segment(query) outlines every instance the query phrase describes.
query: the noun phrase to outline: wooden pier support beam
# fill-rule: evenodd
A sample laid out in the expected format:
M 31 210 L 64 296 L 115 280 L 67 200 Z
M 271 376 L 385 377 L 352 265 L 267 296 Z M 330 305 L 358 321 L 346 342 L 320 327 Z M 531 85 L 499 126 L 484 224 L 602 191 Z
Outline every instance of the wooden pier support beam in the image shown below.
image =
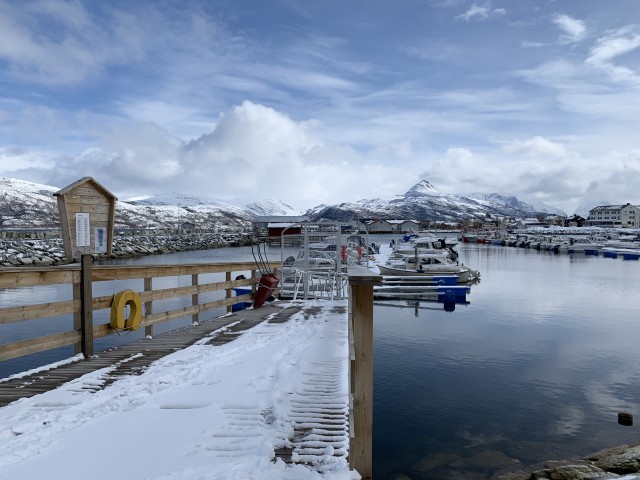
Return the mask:
M 144 292 L 153 292 L 153 277 L 144 277 Z M 145 303 L 145 309 L 144 313 L 145 317 L 153 315 L 153 301 L 151 300 Z M 145 325 L 145 336 L 153 336 L 153 325 Z
M 93 309 L 92 304 L 93 300 L 92 289 L 92 267 L 93 259 L 90 254 L 83 254 L 81 257 L 81 269 L 80 290 L 81 310 L 80 314 L 82 338 L 81 343 L 82 352 L 87 359 L 94 354 L 93 337 Z
M 372 437 L 373 415 L 373 285 L 382 283 L 382 277 L 365 268 L 349 268 L 350 300 L 350 312 L 349 317 L 351 338 L 350 343 L 353 347 L 353 360 L 351 364 L 351 377 L 353 414 L 351 427 L 352 431 L 349 453 L 350 467 L 358 471 L 363 480 L 372 479 Z

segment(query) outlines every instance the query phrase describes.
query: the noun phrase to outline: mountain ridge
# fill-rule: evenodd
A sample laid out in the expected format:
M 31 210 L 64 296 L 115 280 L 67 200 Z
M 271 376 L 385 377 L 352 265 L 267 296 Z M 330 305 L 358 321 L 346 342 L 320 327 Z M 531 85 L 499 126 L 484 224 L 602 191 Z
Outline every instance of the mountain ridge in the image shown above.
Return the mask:
M 542 204 L 530 204 L 519 200 L 514 196 L 478 193 L 466 195 L 443 193 L 426 180 L 421 180 L 403 194 L 386 199 L 374 198 L 332 205 L 322 204 L 304 212 L 313 220 L 326 219 L 339 221 L 378 218 L 412 219 L 430 221 L 447 221 L 456 222 L 472 218 L 503 217 L 521 218 L 544 213 L 566 215 L 562 210 Z M 116 205 L 116 228 L 176 228 L 187 221 L 201 228 L 226 229 L 248 229 L 257 216 L 274 215 L 280 216 L 295 215 L 299 213 L 286 203 L 276 199 L 264 199 L 243 204 L 241 200 L 223 201 L 211 197 L 168 192 L 120 201 Z M 53 195 L 59 188 L 11 178 L 0 178 L 0 228 L 55 228 L 59 223 L 57 203 Z

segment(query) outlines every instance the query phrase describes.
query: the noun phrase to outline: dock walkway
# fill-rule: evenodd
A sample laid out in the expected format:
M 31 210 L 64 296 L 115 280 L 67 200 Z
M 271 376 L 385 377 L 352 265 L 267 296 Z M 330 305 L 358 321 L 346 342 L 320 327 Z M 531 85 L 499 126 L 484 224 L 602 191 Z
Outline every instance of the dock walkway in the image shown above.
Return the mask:
M 100 352 L 88 359 L 56 366 L 48 369 L 38 369 L 33 373 L 11 377 L 5 380 L 0 379 L 0 407 L 22 398 L 29 397 L 52 390 L 85 374 L 109 367 L 109 372 L 101 377 L 103 381 L 101 388 L 105 387 L 122 376 L 141 373 L 154 361 L 197 342 L 204 344 L 221 345 L 231 341 L 248 329 L 264 321 L 268 318 L 270 322 L 284 322 L 301 309 L 294 305 L 286 308 L 268 305 L 260 309 L 247 309 L 232 315 L 226 315 L 212 320 L 191 325 L 150 338 L 146 338 Z
M 97 353 L 91 358 L 0 381 L 0 478 L 36 478 L 45 471 L 49 478 L 144 479 L 230 478 L 231 471 L 243 478 L 316 478 L 326 472 L 333 478 L 348 478 L 349 408 L 347 301 L 294 303 L 276 302 L 258 309 L 245 310 Z

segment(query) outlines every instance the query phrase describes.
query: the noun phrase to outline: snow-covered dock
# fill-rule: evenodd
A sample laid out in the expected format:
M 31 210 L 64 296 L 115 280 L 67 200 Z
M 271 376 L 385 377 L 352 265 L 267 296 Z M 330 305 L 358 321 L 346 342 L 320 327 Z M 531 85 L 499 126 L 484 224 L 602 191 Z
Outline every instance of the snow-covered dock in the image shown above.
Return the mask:
M 198 478 L 307 479 L 315 478 L 340 479 L 360 478 L 348 466 L 349 434 L 349 362 L 353 360 L 349 347 L 347 301 L 294 303 L 276 302 L 258 309 L 250 309 L 96 354 L 93 358 L 55 365 L 0 381 L 0 397 L 5 405 L 0 410 L 0 478 L 39 478 L 44 472 L 48 478 L 83 479 L 194 479 Z

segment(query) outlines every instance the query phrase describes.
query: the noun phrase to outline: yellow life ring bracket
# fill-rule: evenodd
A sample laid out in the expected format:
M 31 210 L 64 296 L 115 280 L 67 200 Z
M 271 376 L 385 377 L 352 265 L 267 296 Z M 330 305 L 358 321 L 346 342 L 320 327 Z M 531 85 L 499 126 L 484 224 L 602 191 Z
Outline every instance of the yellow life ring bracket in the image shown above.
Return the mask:
M 142 313 L 142 306 L 140 298 L 138 294 L 132 290 L 124 290 L 115 294 L 111 307 L 110 324 L 112 328 L 122 330 L 136 330 L 141 327 Z M 129 318 L 125 319 L 125 308 L 128 304 L 130 308 Z

